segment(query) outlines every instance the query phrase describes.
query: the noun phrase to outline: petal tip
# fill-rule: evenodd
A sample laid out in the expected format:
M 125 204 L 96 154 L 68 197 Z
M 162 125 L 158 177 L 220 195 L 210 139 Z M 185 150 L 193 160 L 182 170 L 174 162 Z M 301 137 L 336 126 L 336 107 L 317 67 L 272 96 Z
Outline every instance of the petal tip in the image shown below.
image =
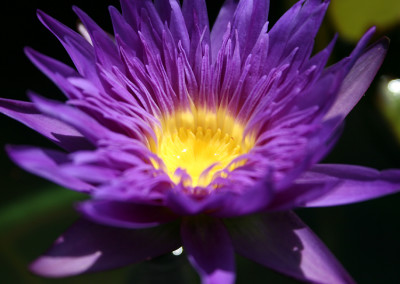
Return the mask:
M 33 273 L 44 277 L 53 278 L 58 278 L 71 276 L 83 273 L 93 266 L 94 264 L 102 254 L 99 250 L 91 254 L 82 256 L 65 257 L 61 256 L 43 256 L 34 261 L 29 267 L 29 270 Z

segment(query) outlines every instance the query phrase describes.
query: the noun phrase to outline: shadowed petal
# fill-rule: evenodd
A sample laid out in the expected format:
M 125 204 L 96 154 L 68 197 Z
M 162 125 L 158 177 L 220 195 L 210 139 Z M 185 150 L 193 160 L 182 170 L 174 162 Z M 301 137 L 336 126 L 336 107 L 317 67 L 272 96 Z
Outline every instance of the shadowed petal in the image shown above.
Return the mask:
M 69 163 L 71 162 L 66 154 L 55 150 L 43 149 L 26 146 L 7 146 L 7 153 L 14 162 L 27 171 L 48 179 L 62 186 L 79 191 L 86 192 L 90 192 L 93 188 L 93 186 L 65 173 L 60 170 L 60 165 Z
M 336 101 L 325 116 L 325 120 L 337 116 L 345 117 L 358 102 L 367 90 L 382 63 L 387 51 L 389 42 L 387 38 L 384 38 L 372 45 L 365 53 L 360 56 L 345 78 L 343 82 Z
M 31 93 L 30 96 L 31 99 L 39 110 L 45 114 L 65 122 L 74 127 L 79 131 L 90 141 L 96 143 L 99 139 L 103 139 L 111 136 L 116 138 L 121 136 L 116 133 L 111 132 L 111 131 L 99 123 L 92 117 L 76 108 L 72 107 L 68 105 L 57 101 L 51 100 L 46 99 L 35 94 Z
M 49 277 L 63 277 L 76 275 L 78 274 L 116 268 L 136 262 L 141 261 L 164 254 L 176 249 L 180 246 L 179 229 L 177 224 L 170 224 L 148 229 L 134 230 L 121 229 L 99 225 L 82 219 L 77 222 L 55 242 L 54 246 L 46 253 L 32 263 L 30 267 L 31 271 L 42 276 Z
M 306 207 L 332 206 L 352 203 L 364 201 L 399 192 L 400 190 L 400 170 L 385 170 L 380 172 L 377 170 L 365 167 L 350 165 L 328 164 L 313 166 L 309 173 L 319 174 L 321 178 L 329 179 L 336 178 L 341 182 L 332 190 L 321 197 L 306 203 Z
M 295 182 L 287 188 L 276 193 L 274 198 L 272 202 L 268 205 L 268 210 L 287 210 L 296 208 L 300 206 L 304 206 L 309 200 L 313 200 L 322 196 L 334 188 L 339 182 L 337 179 L 333 178 L 327 179 L 311 177 L 312 178 L 305 179 L 302 177 Z
M 224 221 L 232 238 L 232 242 L 236 252 L 248 258 L 261 264 L 302 281 L 320 283 L 355 283 L 328 249 L 318 238 L 294 213 L 288 211 L 286 212 L 281 212 L 256 215 L 234 219 L 225 219 Z
M 219 194 L 211 194 L 202 198 L 201 199 L 195 196 L 189 195 L 182 191 L 176 189 L 180 186 L 176 186 L 174 190 L 169 191 L 166 196 L 166 205 L 172 210 L 178 214 L 183 215 L 194 215 L 199 214 L 206 211 L 212 211 L 223 206 L 226 198 L 227 194 L 223 193 Z
M 225 283 L 224 284 L 234 283 L 235 278 L 234 257 L 234 252 L 229 235 L 224 225 L 219 219 L 215 219 L 198 217 L 186 218 L 182 223 L 181 231 L 182 241 L 185 250 L 187 251 L 189 260 L 199 273 L 203 284 Z
M 78 210 L 82 212 L 86 217 L 98 223 L 117 227 L 134 229 L 154 227 L 164 223 L 172 221 L 179 217 L 165 207 L 130 203 L 126 202 L 110 201 L 98 201 L 89 201 L 82 203 L 78 206 Z
M 0 99 L 0 112 L 10 117 L 15 119 L 29 127 L 40 133 L 55 143 L 68 151 L 88 149 L 92 147 L 90 144 L 76 129 L 56 119 L 44 115 L 35 107 L 33 103 L 6 99 Z
M 216 211 L 209 214 L 211 215 L 221 217 L 232 217 L 245 215 L 250 214 L 261 211 L 267 207 L 274 198 L 275 193 L 273 189 L 272 180 L 272 176 L 270 173 L 265 176 L 265 178 L 252 187 L 247 189 L 242 193 L 233 193 L 228 191 L 223 199 L 225 203 L 221 207 L 215 210 Z
M 205 30 L 204 40 L 206 44 L 210 45 L 210 33 L 208 16 L 206 4 L 205 0 L 192 0 L 190 1 L 183 1 L 182 12 L 186 23 L 187 29 L 190 35 L 192 35 L 197 32 L 201 33 Z
M 221 47 L 223 40 L 224 35 L 227 29 L 228 23 L 232 22 L 235 10 L 238 4 L 235 0 L 226 0 L 225 1 L 219 12 L 218 16 L 214 24 L 213 24 L 210 36 L 211 38 L 211 50 L 212 58 L 213 62 L 215 62 L 219 51 Z
M 256 42 L 258 38 L 263 27 L 267 21 L 269 9 L 269 0 L 244 0 L 240 1 L 234 14 L 232 25 L 233 35 L 237 32 L 239 36 L 239 48 L 241 52 L 241 59 L 246 58 L 249 53 Z
M 40 10 L 37 10 L 37 15 L 39 19 L 43 24 L 47 28 L 55 35 L 64 47 L 68 53 L 77 69 L 80 74 L 94 81 L 95 82 L 99 83 L 97 74 L 96 69 L 94 52 L 93 48 L 87 40 L 79 34 Z

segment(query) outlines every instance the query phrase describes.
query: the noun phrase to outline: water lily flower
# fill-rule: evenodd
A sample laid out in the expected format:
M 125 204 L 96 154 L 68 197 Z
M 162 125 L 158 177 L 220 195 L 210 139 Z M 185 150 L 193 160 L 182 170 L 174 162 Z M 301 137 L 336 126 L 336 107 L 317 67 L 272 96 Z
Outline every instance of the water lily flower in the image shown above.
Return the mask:
M 38 12 L 39 19 L 58 39 L 71 57 L 74 68 L 29 48 L 24 51 L 30 60 L 56 84 L 66 96 L 66 102 L 53 101 L 29 92 L 31 103 L 1 98 L 0 111 L 37 131 L 64 149 L 57 150 L 26 146 L 10 146 L 6 149 L 12 160 L 23 168 L 67 188 L 88 194 L 90 198 L 76 206 L 83 217 L 55 242 L 54 246 L 31 265 L 31 271 L 43 276 L 61 277 L 116 268 L 171 252 L 182 246 L 204 283 L 233 283 L 235 279 L 235 253 L 302 281 L 325 283 L 353 283 L 352 279 L 324 244 L 291 210 L 300 207 L 334 206 L 367 200 L 400 191 L 400 170 L 379 171 L 361 166 L 319 163 L 337 141 L 345 117 L 366 91 L 382 62 L 388 46 L 388 40 L 384 38 L 368 46 L 374 29 L 367 31 L 350 55 L 333 65 L 325 67 L 336 39 L 318 53 L 312 54 L 314 39 L 330 1 L 301 0 L 290 9 L 270 28 L 268 24 L 269 0 L 225 1 L 211 29 L 204 0 L 183 1 L 182 7 L 177 0 L 121 0 L 121 14 L 115 7 L 109 7 L 114 33 L 112 38 L 78 7 L 73 8 L 82 23 L 80 35 L 43 12 Z

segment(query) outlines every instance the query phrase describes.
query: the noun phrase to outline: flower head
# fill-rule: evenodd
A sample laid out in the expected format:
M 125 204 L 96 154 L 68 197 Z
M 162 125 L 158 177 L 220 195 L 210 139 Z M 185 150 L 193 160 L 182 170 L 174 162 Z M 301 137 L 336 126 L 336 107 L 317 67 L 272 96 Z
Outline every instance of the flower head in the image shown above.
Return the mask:
M 82 23 L 84 37 L 44 13 L 38 12 L 39 19 L 60 41 L 72 59 L 74 68 L 27 48 L 26 54 L 63 92 L 68 99 L 63 103 L 49 100 L 30 92 L 31 103 L 4 99 L 0 100 L 0 110 L 41 133 L 60 146 L 64 151 L 22 146 L 8 147 L 9 156 L 23 168 L 73 190 L 87 193 L 91 198 L 77 207 L 84 217 L 65 233 L 48 252 L 33 263 L 32 271 L 45 276 L 58 277 L 118 267 L 170 252 L 183 245 L 192 264 L 206 283 L 229 283 L 234 281 L 234 251 L 266 266 L 301 280 L 331 283 L 352 283 L 352 279 L 315 235 L 289 210 L 306 206 L 330 206 L 361 201 L 396 192 L 400 189 L 400 170 L 378 171 L 360 166 L 317 164 L 334 145 L 345 117 L 365 92 L 383 60 L 388 44 L 385 38 L 367 47 L 374 29 L 369 30 L 348 57 L 331 66 L 325 67 L 336 38 L 324 49 L 313 56 L 313 41 L 330 1 L 310 0 L 298 2 L 270 28 L 268 24 L 269 0 L 226 0 L 214 25 L 210 28 L 204 0 L 183 1 L 182 8 L 177 0 L 153 1 L 121 0 L 122 15 L 114 6 L 110 8 L 114 31 L 112 38 L 79 8 L 73 7 Z

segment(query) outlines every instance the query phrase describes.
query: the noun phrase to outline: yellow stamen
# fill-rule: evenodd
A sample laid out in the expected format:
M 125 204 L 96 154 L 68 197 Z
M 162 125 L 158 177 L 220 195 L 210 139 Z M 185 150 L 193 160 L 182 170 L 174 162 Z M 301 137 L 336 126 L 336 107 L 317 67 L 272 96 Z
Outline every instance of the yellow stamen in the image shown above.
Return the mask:
M 216 176 L 224 176 L 223 170 L 229 165 L 231 161 L 241 155 L 250 151 L 254 144 L 255 138 L 249 136 L 244 139 L 244 126 L 239 123 L 223 109 L 213 112 L 202 109 L 198 110 L 192 106 L 192 110 L 182 111 L 178 111 L 171 115 L 167 116 L 161 118 L 161 129 L 156 129 L 158 144 L 151 147 L 151 150 L 159 156 L 163 161 L 166 167 L 167 172 L 173 182 L 179 183 L 182 178 L 174 173 L 179 168 L 184 169 L 191 178 L 192 182 L 188 186 L 208 186 Z M 244 163 L 244 161 L 230 165 L 228 170 L 231 171 Z

